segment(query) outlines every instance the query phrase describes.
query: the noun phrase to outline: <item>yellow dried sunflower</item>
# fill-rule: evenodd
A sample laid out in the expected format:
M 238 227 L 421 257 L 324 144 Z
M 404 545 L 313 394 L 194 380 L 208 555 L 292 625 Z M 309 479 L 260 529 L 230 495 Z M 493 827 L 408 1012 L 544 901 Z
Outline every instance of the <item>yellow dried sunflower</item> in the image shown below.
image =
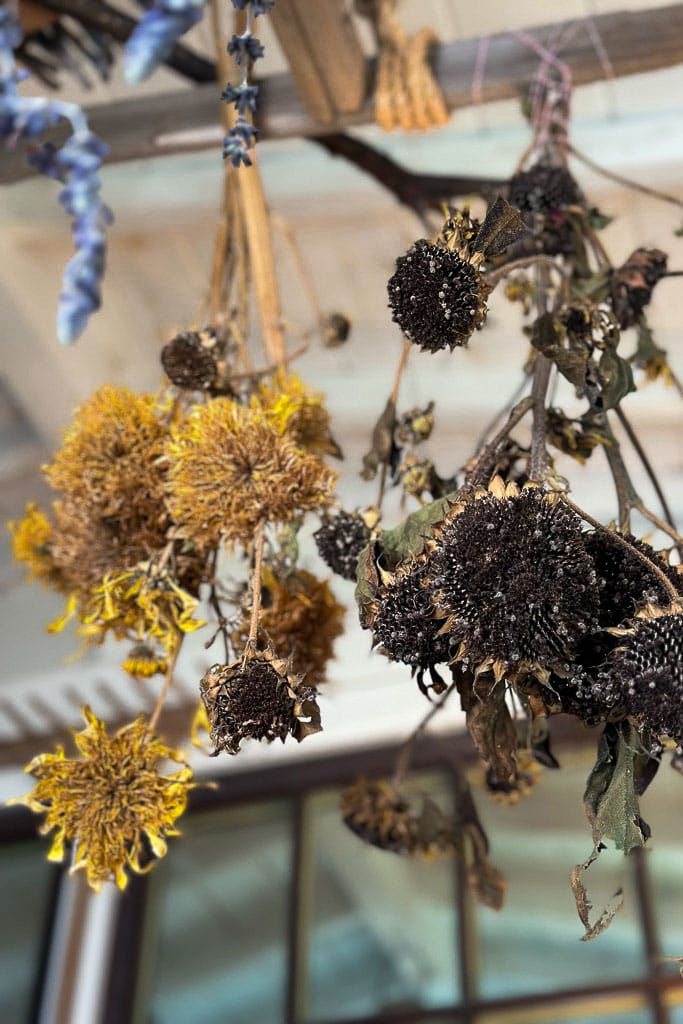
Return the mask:
M 155 567 L 151 561 L 116 575 L 108 575 L 99 587 L 94 590 L 90 601 L 80 612 L 80 618 L 84 625 L 80 632 L 89 638 L 101 641 L 107 632 L 111 632 L 118 638 L 147 639 L 156 640 L 169 656 L 176 650 L 181 634 L 191 632 L 204 625 L 204 621 L 194 618 L 198 603 L 197 599 L 182 589 L 168 571 Z
M 53 554 L 54 534 L 54 527 L 45 514 L 35 503 L 29 502 L 26 507 L 23 519 L 9 522 L 8 526 L 12 536 L 12 547 L 14 558 L 19 562 L 25 563 L 28 571 L 28 578 L 38 580 L 45 585 L 62 592 L 69 588 L 61 567 L 56 562 Z
M 141 716 L 111 736 L 107 736 L 105 724 L 86 706 L 83 710 L 86 728 L 73 736 L 80 758 L 67 758 L 61 745 L 54 754 L 40 754 L 26 767 L 38 780 L 31 793 L 14 801 L 46 816 L 40 830 L 44 835 L 56 830 L 48 856 L 52 861 L 63 861 L 67 843 L 74 843 L 73 871 L 84 868 L 89 885 L 98 892 L 104 882 L 114 881 L 121 890 L 127 885 L 126 867 L 139 873 L 149 870 L 153 863 L 143 864 L 150 852 L 159 859 L 167 852 L 166 836 L 179 834 L 173 825 L 185 810 L 192 774 L 182 755 L 148 733 L 145 717 Z M 183 765 L 172 775 L 160 775 L 157 765 L 167 759 Z
M 259 626 L 260 639 L 271 644 L 279 656 L 285 658 L 291 656 L 294 672 L 303 676 L 307 684 L 316 686 L 324 681 L 327 663 L 333 656 L 334 640 L 343 633 L 344 608 L 336 599 L 327 581 L 320 580 L 306 570 L 296 570 L 278 578 L 269 567 L 264 567 L 262 574 L 262 608 Z M 249 615 L 247 612 L 237 631 L 236 647 L 245 645 L 249 632 Z
M 169 447 L 168 502 L 175 519 L 187 535 L 197 540 L 216 543 L 220 538 L 245 545 L 250 543 L 258 526 L 265 522 L 285 522 L 295 513 L 324 508 L 331 502 L 336 474 L 318 458 L 301 450 L 287 435 L 280 436 L 258 408 L 242 406 L 231 400 L 222 398 L 193 409 L 184 424 L 175 430 Z
M 140 513 L 141 509 L 153 520 L 163 513 L 163 486 L 164 470 L 158 461 L 164 453 L 167 428 L 160 415 L 155 396 L 143 393 L 137 395 L 125 388 L 105 386 L 95 392 L 87 402 L 78 409 L 72 423 L 65 433 L 63 446 L 56 454 L 52 463 L 43 468 L 48 481 L 70 504 L 96 506 L 101 516 L 117 516 L 125 520 Z
M 137 679 L 148 679 L 158 674 L 163 675 L 168 669 L 168 660 L 148 644 L 141 643 L 135 645 L 122 665 L 123 670 L 129 675 Z
M 341 452 L 330 431 L 330 415 L 324 404 L 324 395 L 308 389 L 298 375 L 280 370 L 269 379 L 262 381 L 252 403 L 262 409 L 267 419 L 278 433 L 285 434 L 299 446 L 319 456 L 331 455 L 340 458 Z

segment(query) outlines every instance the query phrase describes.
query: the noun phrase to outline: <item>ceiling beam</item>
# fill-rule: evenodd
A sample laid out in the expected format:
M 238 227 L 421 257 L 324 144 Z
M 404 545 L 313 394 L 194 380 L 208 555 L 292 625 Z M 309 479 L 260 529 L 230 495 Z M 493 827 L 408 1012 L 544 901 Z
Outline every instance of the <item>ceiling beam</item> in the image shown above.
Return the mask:
M 109 163 L 203 149 L 216 145 L 220 138 L 218 88 L 211 83 L 177 92 L 98 105 L 89 111 L 91 126 L 110 146 Z M 655 8 L 602 15 L 593 19 L 617 77 L 669 67 L 683 62 L 683 2 Z M 300 97 L 292 74 L 281 74 L 262 80 L 258 120 L 261 138 L 272 139 L 318 135 L 325 132 L 339 132 L 348 127 L 373 121 L 371 97 L 354 113 L 341 113 L 323 125 L 312 117 Z M 522 96 L 537 67 L 537 55 L 510 33 L 491 35 L 481 96 L 483 103 Z M 480 40 L 466 39 L 438 46 L 435 53 L 434 71 L 451 110 L 472 104 L 472 79 Z M 604 79 L 604 68 L 587 32 L 580 29 L 562 50 L 562 59 L 570 66 L 575 86 Z M 20 146 L 0 159 L 0 183 L 16 182 L 33 173 L 26 165 Z M 540 41 L 547 40 L 556 26 L 544 25 L 526 33 Z M 368 81 L 372 81 L 373 61 L 368 64 Z

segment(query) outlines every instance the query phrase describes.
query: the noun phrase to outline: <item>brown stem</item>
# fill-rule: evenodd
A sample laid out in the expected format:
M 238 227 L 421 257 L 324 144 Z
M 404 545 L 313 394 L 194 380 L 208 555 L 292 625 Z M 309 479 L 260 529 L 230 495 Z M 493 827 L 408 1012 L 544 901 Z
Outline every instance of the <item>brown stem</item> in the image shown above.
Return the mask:
M 655 526 L 674 540 L 679 547 L 683 543 L 683 537 L 673 528 L 645 506 L 640 500 L 632 506 L 646 519 L 647 519 Z
M 169 660 L 163 683 L 147 725 L 147 734 L 152 735 L 154 731 L 169 691 L 171 684 L 173 675 L 184 637 L 180 631 L 177 635 L 177 643 Z
M 614 484 L 617 498 L 619 526 L 620 530 L 626 532 L 630 531 L 630 513 L 640 500 L 631 479 L 623 459 L 619 443 L 612 431 L 606 413 L 602 413 L 597 419 L 598 424 L 610 443 L 603 446 Z
M 659 566 L 620 534 L 610 529 L 586 512 L 569 498 L 565 493 L 561 493 L 560 498 L 566 504 L 579 516 L 597 530 L 607 534 L 613 539 L 626 548 L 653 572 L 657 575 L 660 581 L 674 601 L 680 601 L 680 596 L 676 588 Z
M 457 688 L 454 681 L 442 695 L 440 700 L 432 706 L 408 737 L 401 747 L 392 779 L 392 786 L 396 789 L 400 788 L 410 763 L 415 744 L 425 730 L 432 719 L 444 706 L 452 693 Z
M 253 564 L 251 584 L 251 615 L 249 632 L 245 648 L 245 655 L 256 646 L 259 618 L 261 606 L 262 576 L 262 560 L 263 556 L 265 524 L 261 522 L 257 528 L 253 542 Z
M 323 323 L 325 316 L 320 305 L 316 288 L 308 265 L 304 259 L 301 248 L 291 227 L 284 217 L 278 214 L 272 214 L 271 219 L 273 225 L 281 234 L 285 240 L 292 256 L 311 307 L 319 324 Z
M 406 367 L 412 344 L 409 340 L 405 339 L 395 374 L 390 400 L 393 404 L 395 408 L 397 402 L 403 375 Z M 381 510 L 386 484 L 387 468 L 387 464 L 383 461 L 381 465 L 379 488 L 377 502 L 377 508 Z
M 519 269 L 523 269 L 531 266 L 544 265 L 549 269 L 559 269 L 556 262 L 552 257 L 542 254 L 536 254 L 512 260 L 489 271 L 485 272 L 484 276 L 486 281 L 493 287 L 505 276 Z
M 252 369 L 246 372 L 237 374 L 231 374 L 228 381 L 232 382 L 267 376 L 271 374 L 280 367 L 290 363 L 298 358 L 307 351 L 309 344 L 305 343 L 290 353 L 279 363 L 272 363 L 264 368 Z
M 532 481 L 542 481 L 548 463 L 547 442 L 547 420 L 546 399 L 552 367 L 551 361 L 541 352 L 536 352 L 532 374 L 532 429 L 529 474 Z M 539 264 L 536 268 L 536 303 L 538 317 L 544 316 L 547 311 L 547 297 L 548 275 L 547 266 Z
M 527 396 L 515 405 L 511 411 L 506 422 L 481 452 L 475 464 L 467 473 L 464 481 L 465 485 L 476 485 L 479 481 L 479 476 L 486 468 L 491 459 L 495 457 L 501 445 L 508 437 L 512 429 L 516 426 L 532 407 L 533 403 L 533 396 Z

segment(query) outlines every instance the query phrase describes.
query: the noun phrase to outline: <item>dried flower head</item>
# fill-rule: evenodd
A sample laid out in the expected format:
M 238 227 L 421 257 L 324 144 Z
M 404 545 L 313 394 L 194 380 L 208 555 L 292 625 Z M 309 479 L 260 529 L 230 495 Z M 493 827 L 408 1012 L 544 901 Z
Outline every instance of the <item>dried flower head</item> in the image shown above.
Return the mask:
M 634 617 L 637 612 L 647 604 L 666 605 L 670 602 L 670 594 L 656 572 L 654 566 L 664 573 L 677 588 L 682 588 L 683 581 L 675 569 L 649 545 L 631 534 L 623 534 L 624 539 L 644 555 L 653 565 L 653 569 L 649 570 L 647 564 L 620 541 L 621 534 L 599 529 L 583 536 L 586 549 L 593 560 L 597 575 L 600 602 L 598 616 L 601 627 L 615 627 Z
M 328 348 L 336 348 L 343 344 L 348 340 L 351 329 L 351 322 L 347 316 L 338 312 L 332 312 L 326 316 L 322 322 L 323 334 L 323 344 Z
M 321 527 L 313 534 L 319 554 L 327 566 L 334 572 L 346 580 L 355 581 L 359 554 L 370 541 L 371 531 L 364 519 L 358 512 L 348 512 L 342 510 L 324 516 Z
M 261 382 L 255 400 L 264 413 L 266 418 L 278 433 L 285 435 L 298 446 L 318 456 L 331 455 L 340 458 L 341 452 L 330 432 L 330 415 L 324 404 L 324 395 L 308 389 L 296 374 L 288 374 L 280 370 L 268 380 Z
M 292 671 L 304 678 L 308 686 L 316 686 L 325 680 L 327 664 L 333 656 L 334 641 L 343 633 L 343 621 L 345 610 L 336 599 L 328 583 L 303 570 L 294 570 L 278 575 L 266 565 L 262 573 L 262 608 L 259 623 L 259 637 L 268 642 L 280 658 L 291 657 Z M 247 612 L 237 631 L 235 646 L 239 647 L 245 645 L 249 632 L 249 616 Z
M 143 515 L 152 520 L 158 519 L 163 508 L 163 469 L 158 462 L 164 454 L 167 429 L 160 416 L 155 397 L 146 393 L 136 394 L 125 388 L 105 386 L 96 391 L 77 411 L 72 423 L 65 433 L 62 447 L 44 471 L 49 482 L 70 504 L 96 507 L 99 515 L 117 517 L 123 522 Z
M 389 305 L 392 310 L 392 320 L 398 324 L 406 337 L 425 350 L 433 352 L 466 344 L 474 331 L 483 325 L 487 311 L 486 300 L 489 289 L 477 266 L 466 257 L 444 245 L 433 244 L 423 239 L 417 241 L 404 256 L 397 258 L 395 272 L 388 282 Z
M 566 167 L 540 162 L 527 170 L 518 172 L 510 181 L 508 198 L 511 205 L 517 207 L 522 213 L 547 213 L 581 203 L 581 192 L 574 178 Z
M 498 779 L 489 768 L 486 774 L 486 789 L 489 795 L 498 803 L 513 807 L 530 794 L 536 785 L 542 780 L 543 774 L 541 766 L 535 758 L 530 750 L 518 748 L 516 752 L 516 772 L 505 780 Z
M 397 422 L 395 430 L 395 438 L 397 443 L 415 445 L 426 441 L 431 435 L 434 425 L 434 402 L 430 401 L 425 407 L 416 407 L 403 414 Z
M 613 271 L 610 282 L 610 293 L 613 310 L 620 327 L 624 329 L 635 325 L 639 320 L 643 310 L 651 301 L 653 289 L 666 272 L 667 266 L 667 256 L 662 250 L 639 248 L 632 253 L 624 264 Z
M 178 523 L 190 537 L 216 543 L 222 536 L 226 541 L 249 545 L 259 525 L 265 522 L 285 522 L 295 513 L 324 508 L 331 500 L 336 474 L 318 458 L 301 450 L 286 434 L 278 434 L 260 409 L 242 406 L 228 399 L 221 398 L 193 409 L 186 421 L 175 430 L 169 447 L 168 502 Z
M 343 819 L 348 828 L 364 841 L 382 849 L 398 853 L 411 853 L 415 848 L 417 829 L 417 823 L 411 814 L 409 802 L 387 781 L 360 778 L 343 790 L 341 796 L 341 810 Z
M 683 740 L 683 605 L 675 604 L 664 609 L 648 605 L 630 628 L 614 630 L 614 634 L 620 638 L 619 643 L 595 678 L 592 687 L 595 697 L 610 707 L 619 708 L 635 718 L 654 735 L 670 737 L 680 744 Z
M 598 597 L 595 570 L 582 540 L 579 518 L 556 496 L 529 485 L 520 492 L 514 483 L 506 485 L 497 477 L 486 491 L 480 488 L 469 502 L 454 507 L 452 516 L 442 527 L 431 560 L 438 611 L 448 618 L 448 632 L 457 650 L 457 658 L 475 667 L 490 666 L 498 678 L 511 671 L 533 672 L 542 680 L 553 667 L 561 670 L 582 638 L 597 628 Z
M 194 617 L 199 601 L 180 587 L 170 572 L 149 561 L 117 575 L 107 575 L 100 586 L 94 590 L 90 601 L 79 613 L 84 626 L 81 632 L 88 637 L 101 642 L 109 631 L 118 638 L 155 640 L 169 656 L 176 650 L 182 634 L 194 631 L 206 623 Z
M 89 885 L 97 891 L 106 881 L 114 881 L 121 890 L 127 885 L 126 867 L 138 873 L 149 869 L 143 865 L 150 852 L 157 858 L 166 854 L 166 836 L 179 834 L 173 825 L 185 810 L 192 774 L 182 755 L 149 733 L 145 717 L 141 716 L 111 736 L 107 735 L 104 724 L 86 706 L 83 710 L 86 728 L 73 736 L 80 758 L 66 758 L 63 748 L 58 746 L 56 753 L 39 755 L 26 767 L 38 780 L 32 793 L 15 801 L 46 817 L 40 830 L 43 835 L 56 830 L 48 857 L 54 861 L 63 861 L 67 842 L 74 845 L 73 871 L 84 868 Z M 171 775 L 160 775 L 158 764 L 168 760 L 177 761 L 183 768 Z
M 442 632 L 445 616 L 438 617 L 434 607 L 431 585 L 432 569 L 428 558 L 419 557 L 386 578 L 378 590 L 374 600 L 375 608 L 372 626 L 373 638 L 380 651 L 392 660 L 410 665 L 421 689 L 426 693 L 423 681 L 425 671 L 430 673 L 435 692 L 442 692 L 446 686 L 435 671 L 435 665 L 447 663 L 452 656 L 450 649 L 450 637 Z
M 208 330 L 200 332 L 196 331 L 182 332 L 169 341 L 161 351 L 161 361 L 165 372 L 172 383 L 183 389 L 208 390 L 214 386 L 219 372 L 217 359 L 222 353 L 215 332 Z
M 277 657 L 272 650 L 261 651 L 248 649 L 242 659 L 229 665 L 213 665 L 200 681 L 200 690 L 210 725 L 210 736 L 216 753 L 222 750 L 232 754 L 238 754 L 242 740 L 251 739 L 271 741 L 279 739 L 284 743 L 288 735 L 294 736 L 299 742 L 309 735 L 321 731 L 320 716 L 315 689 L 301 684 L 300 677 L 293 674 L 290 661 Z
M 158 674 L 164 675 L 169 665 L 167 657 L 161 654 L 148 644 L 144 643 L 138 643 L 131 649 L 127 658 L 122 664 L 123 670 L 129 675 L 137 679 L 148 679 Z
M 26 507 L 23 519 L 9 522 L 8 526 L 12 536 L 12 551 L 16 561 L 25 563 L 28 571 L 28 578 L 38 580 L 45 585 L 62 592 L 67 589 L 67 582 L 61 569 L 55 560 L 52 551 L 54 535 L 54 527 L 45 514 L 35 503 L 29 502 Z

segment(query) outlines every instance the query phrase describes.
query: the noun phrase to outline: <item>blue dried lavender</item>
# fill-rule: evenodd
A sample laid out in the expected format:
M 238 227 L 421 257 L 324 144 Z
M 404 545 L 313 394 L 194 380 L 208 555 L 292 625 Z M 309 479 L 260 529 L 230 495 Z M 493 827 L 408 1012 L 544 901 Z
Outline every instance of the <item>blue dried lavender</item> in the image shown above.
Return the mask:
M 252 165 L 248 151 L 256 142 L 259 133 L 246 118 L 247 113 L 255 114 L 258 92 L 258 86 L 248 84 L 249 67 L 252 63 L 264 55 L 264 47 L 251 31 L 253 17 L 268 13 L 273 7 L 275 0 L 232 0 L 233 7 L 247 12 L 247 21 L 245 30 L 241 35 L 234 34 L 227 46 L 227 53 L 234 57 L 237 64 L 243 66 L 243 78 L 238 86 L 228 85 L 220 97 L 227 103 L 235 105 L 238 115 L 235 125 L 230 129 L 224 141 L 223 158 L 229 160 L 234 167 Z
M 132 84 L 137 84 L 146 79 L 170 54 L 178 38 L 188 31 L 201 20 L 206 0 L 154 0 L 153 6 L 147 10 L 127 41 L 124 52 L 124 74 L 127 81 Z
M 57 316 L 57 335 L 62 344 L 72 344 L 84 329 L 90 316 L 101 304 L 100 287 L 105 265 L 106 245 L 105 228 L 114 218 L 101 199 L 99 169 L 108 148 L 90 129 L 83 110 L 75 104 L 52 99 L 25 97 L 18 92 L 17 85 L 21 77 L 15 69 L 13 50 L 21 41 L 22 34 L 18 19 L 5 7 L 0 9 L 0 134 L 11 141 L 37 138 L 63 118 L 71 122 L 73 133 L 60 149 L 47 143 L 29 157 L 29 161 L 38 171 L 65 183 L 58 200 L 73 218 L 73 234 L 76 252 L 65 269 Z

